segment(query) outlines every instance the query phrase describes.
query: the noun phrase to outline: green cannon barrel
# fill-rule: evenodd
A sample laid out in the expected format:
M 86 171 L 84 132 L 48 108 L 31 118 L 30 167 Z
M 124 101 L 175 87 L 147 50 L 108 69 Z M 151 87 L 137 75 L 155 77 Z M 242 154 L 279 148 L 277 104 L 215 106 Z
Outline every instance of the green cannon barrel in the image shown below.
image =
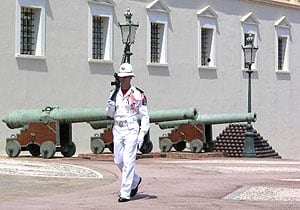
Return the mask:
M 5 122 L 8 127 L 12 129 L 19 128 L 23 127 L 31 122 L 48 122 L 51 120 L 56 120 L 63 124 L 71 123 L 84 122 L 94 121 L 105 120 L 107 119 L 106 110 L 99 108 L 65 109 L 61 109 L 58 107 L 51 107 L 49 106 L 44 109 L 40 110 L 39 109 L 31 110 L 18 110 L 12 111 L 1 121 Z
M 185 109 L 179 109 L 163 110 L 159 110 L 149 111 L 150 122 L 153 123 L 157 123 L 167 121 L 184 120 L 195 120 L 197 117 L 197 112 L 196 108 L 189 108 Z M 113 121 L 107 120 L 101 120 L 103 121 L 89 122 L 89 123 L 93 129 L 100 129 L 105 128 L 109 126 L 113 123 Z
M 202 123 L 203 124 L 222 124 L 226 123 L 243 122 L 250 122 L 248 121 L 255 122 L 256 120 L 256 113 L 250 112 L 252 113 L 243 113 L 223 114 L 201 115 L 198 115 L 197 119 L 195 120 L 180 120 L 174 121 L 162 122 L 158 123 L 159 127 L 162 129 L 167 129 L 177 127 L 180 125 L 185 124 L 192 124 L 190 125 Z
M 162 110 L 157 110 L 151 111 L 149 112 L 150 120 L 151 123 L 155 123 L 167 121 L 182 120 L 187 119 L 194 120 L 196 119 L 198 115 L 197 110 L 196 108 L 188 108 L 186 109 L 180 109 Z
M 112 121 L 114 120 L 101 120 L 103 121 L 88 122 L 91 126 L 93 129 L 99 129 L 108 128 L 112 126 L 114 122 Z

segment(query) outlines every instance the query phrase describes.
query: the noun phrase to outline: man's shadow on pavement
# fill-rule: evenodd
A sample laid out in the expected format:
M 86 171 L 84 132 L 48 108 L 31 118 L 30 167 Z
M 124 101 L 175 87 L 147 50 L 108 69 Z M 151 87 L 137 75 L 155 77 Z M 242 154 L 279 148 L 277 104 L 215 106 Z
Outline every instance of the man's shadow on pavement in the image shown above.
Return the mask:
M 158 197 L 154 195 L 150 195 L 142 193 L 138 193 L 137 195 L 130 199 L 133 200 L 148 199 L 157 199 Z

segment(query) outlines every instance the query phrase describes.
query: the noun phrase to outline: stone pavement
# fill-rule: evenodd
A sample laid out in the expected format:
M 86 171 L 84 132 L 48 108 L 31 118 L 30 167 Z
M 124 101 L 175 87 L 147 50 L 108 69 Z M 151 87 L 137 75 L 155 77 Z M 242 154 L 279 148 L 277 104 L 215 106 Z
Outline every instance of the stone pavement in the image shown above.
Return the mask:
M 35 158 L 22 155 L 17 158 L 9 158 L 4 154 L 0 158 L 0 179 L 1 183 L 0 196 L 0 209 L 62 209 L 66 210 L 87 209 L 144 209 L 155 209 L 159 210 L 178 209 L 243 209 L 247 210 L 254 209 L 300 209 L 300 160 L 233 158 L 203 156 L 199 158 L 188 156 L 178 156 L 146 158 L 137 159 L 137 172 L 144 178 L 137 195 L 130 201 L 126 203 L 117 203 L 120 180 L 120 173 L 112 161 L 111 155 L 95 156 L 86 155 L 72 158 L 66 158 L 56 157 L 52 159 Z

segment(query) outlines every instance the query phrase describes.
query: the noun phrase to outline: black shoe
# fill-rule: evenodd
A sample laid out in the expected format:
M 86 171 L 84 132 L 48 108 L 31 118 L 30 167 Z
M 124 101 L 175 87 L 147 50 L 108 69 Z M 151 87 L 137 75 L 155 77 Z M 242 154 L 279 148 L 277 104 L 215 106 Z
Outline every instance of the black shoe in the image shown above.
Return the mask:
M 134 197 L 137 193 L 138 192 L 138 188 L 142 180 L 141 176 L 138 184 L 137 187 L 131 190 L 130 197 Z
M 127 202 L 131 200 L 126 198 L 120 197 L 119 196 L 118 202 Z

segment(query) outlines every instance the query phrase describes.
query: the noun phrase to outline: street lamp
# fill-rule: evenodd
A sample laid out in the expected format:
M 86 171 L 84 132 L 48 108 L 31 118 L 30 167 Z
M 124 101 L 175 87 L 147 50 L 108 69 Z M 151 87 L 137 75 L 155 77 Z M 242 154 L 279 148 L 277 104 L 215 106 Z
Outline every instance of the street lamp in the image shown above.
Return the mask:
M 251 68 L 252 65 L 255 61 L 256 53 L 258 49 L 258 47 L 254 47 L 254 36 L 250 33 L 246 39 L 246 46 L 242 46 L 242 47 L 244 54 L 244 62 L 247 68 L 248 78 L 248 113 L 251 113 L 251 75 L 253 72 Z M 255 149 L 254 144 L 254 135 L 253 128 L 250 120 L 247 124 L 245 136 L 245 141 L 244 146 L 243 157 L 256 157 Z
M 124 15 L 125 16 L 126 22 L 125 24 L 120 24 L 119 22 L 120 31 L 121 29 L 122 40 L 123 44 L 125 44 L 123 57 L 122 58 L 122 63 L 126 63 L 124 62 L 130 63 L 130 57 L 132 54 L 130 51 L 130 47 L 133 43 L 134 44 L 135 39 L 136 31 L 139 25 L 137 22 L 137 24 L 133 23 L 131 19 L 133 15 L 129 8 L 128 8 Z

